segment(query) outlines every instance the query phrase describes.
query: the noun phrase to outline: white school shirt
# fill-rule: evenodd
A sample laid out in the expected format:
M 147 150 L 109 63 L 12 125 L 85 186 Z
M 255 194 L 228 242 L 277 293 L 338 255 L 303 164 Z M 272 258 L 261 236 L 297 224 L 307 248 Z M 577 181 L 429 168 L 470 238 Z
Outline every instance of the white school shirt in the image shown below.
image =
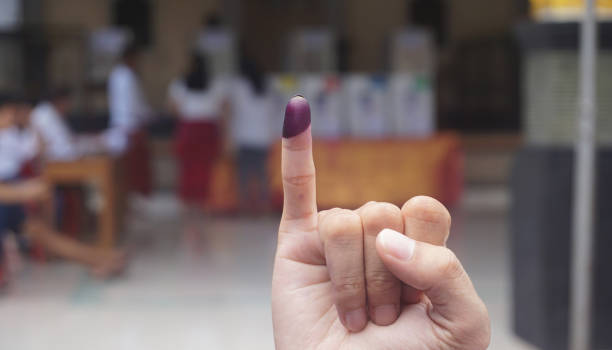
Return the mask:
M 14 179 L 18 176 L 21 169 L 24 164 L 35 157 L 38 147 L 38 141 L 33 131 L 28 129 L 21 130 L 16 127 L 11 127 L 0 131 L 0 181 L 5 181 Z
M 79 154 L 71 132 L 63 118 L 50 102 L 42 102 L 32 110 L 31 119 L 32 127 L 36 129 L 41 135 L 45 146 L 45 155 L 50 160 L 71 160 L 78 158 Z
M 145 99 L 140 83 L 139 79 L 133 70 L 124 64 L 118 64 L 112 71 L 109 78 L 108 87 L 110 118 L 110 124 L 112 128 L 118 128 L 128 132 L 135 130 L 142 126 L 148 117 L 150 116 L 151 110 Z
M 271 144 L 274 137 L 274 132 L 278 129 L 272 125 L 272 118 L 274 111 L 274 101 L 271 94 L 268 89 L 261 95 L 256 94 L 250 82 L 243 78 L 236 78 L 232 86 L 232 132 L 235 143 L 240 146 L 266 148 Z
M 110 127 L 103 135 L 107 150 L 114 154 L 121 154 L 126 151 L 129 143 L 128 138 L 130 133 L 142 127 L 151 114 L 151 109 L 145 99 L 141 86 L 139 78 L 133 70 L 124 64 L 118 64 L 112 71 L 109 77 L 108 89 L 110 120 Z
M 177 79 L 171 83 L 168 93 L 170 99 L 176 107 L 180 119 L 188 121 L 215 121 L 220 117 L 224 100 L 226 95 L 224 86 L 225 84 L 219 80 L 215 80 L 211 81 L 208 88 L 202 91 L 192 90 L 188 89 L 183 79 Z

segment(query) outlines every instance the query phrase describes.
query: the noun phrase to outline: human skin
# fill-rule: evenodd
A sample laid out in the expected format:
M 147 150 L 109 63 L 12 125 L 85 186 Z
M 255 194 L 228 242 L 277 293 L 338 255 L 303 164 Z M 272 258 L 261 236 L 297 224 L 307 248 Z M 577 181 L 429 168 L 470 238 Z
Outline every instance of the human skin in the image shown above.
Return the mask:
M 50 190 L 47 184 L 40 179 L 29 179 L 27 180 L 23 180 L 16 183 L 8 184 L 0 183 L 0 202 L 12 204 L 25 204 L 31 202 L 38 202 L 46 200 L 50 195 Z
M 310 111 L 306 100 L 298 96 L 290 99 L 285 116 L 282 145 L 282 167 L 284 194 L 284 208 L 279 230 L 272 285 L 272 311 L 276 349 L 486 349 L 490 340 L 490 324 L 487 310 L 458 259 L 445 245 L 450 229 L 451 218 L 445 207 L 433 198 L 415 197 L 405 203 L 401 209 L 390 203 L 368 202 L 355 211 L 337 208 L 318 212 L 316 204 L 315 169 L 312 154 L 312 141 L 310 127 Z

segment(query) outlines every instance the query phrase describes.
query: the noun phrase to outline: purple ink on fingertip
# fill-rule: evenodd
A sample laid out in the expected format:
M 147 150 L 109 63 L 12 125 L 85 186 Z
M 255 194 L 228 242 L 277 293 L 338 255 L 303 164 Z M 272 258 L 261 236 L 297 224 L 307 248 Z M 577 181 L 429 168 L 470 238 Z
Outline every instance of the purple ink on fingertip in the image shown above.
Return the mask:
M 283 129 L 283 138 L 290 138 L 300 134 L 309 127 L 311 122 L 310 109 L 308 102 L 305 98 L 300 95 L 291 98 L 286 107 Z

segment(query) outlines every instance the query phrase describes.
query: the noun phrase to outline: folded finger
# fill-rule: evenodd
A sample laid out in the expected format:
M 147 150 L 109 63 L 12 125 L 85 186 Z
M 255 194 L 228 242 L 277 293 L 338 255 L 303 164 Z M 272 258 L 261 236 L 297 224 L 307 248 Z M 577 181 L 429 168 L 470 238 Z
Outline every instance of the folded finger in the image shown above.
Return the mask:
M 402 284 L 386 267 L 376 252 L 376 237 L 381 230 L 388 228 L 401 232 L 403 231 L 403 224 L 400 209 L 391 203 L 371 202 L 356 210 L 360 216 L 364 232 L 364 254 L 366 289 L 369 315 L 373 322 L 379 325 L 388 325 L 394 322 L 398 317 L 400 308 L 400 296 Z
M 409 237 L 417 241 L 429 243 L 435 245 L 444 246 L 449 235 L 451 220 L 450 214 L 443 204 L 433 198 L 425 196 L 416 196 L 407 201 L 403 206 L 401 210 L 404 224 L 404 234 Z M 420 302 L 422 292 L 411 286 L 405 285 L 402 289 L 402 301 L 408 304 Z
M 340 320 L 346 328 L 353 332 L 357 332 L 363 329 L 367 323 L 365 282 L 363 260 L 363 235 L 360 217 L 353 211 L 342 209 L 334 209 L 323 215 L 319 223 L 319 231 L 324 248 L 326 263 L 333 288 L 333 296 Z

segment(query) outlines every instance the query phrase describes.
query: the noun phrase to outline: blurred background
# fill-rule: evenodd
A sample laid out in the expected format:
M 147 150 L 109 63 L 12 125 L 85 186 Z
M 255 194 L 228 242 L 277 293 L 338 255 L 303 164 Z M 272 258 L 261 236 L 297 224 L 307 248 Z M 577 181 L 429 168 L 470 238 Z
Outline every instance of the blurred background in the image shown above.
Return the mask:
M 337 206 L 355 208 L 372 199 L 400 204 L 415 195 L 432 195 L 449 207 L 454 218 L 449 246 L 459 255 L 492 317 L 492 349 L 567 349 L 573 153 L 577 113 L 580 0 L 332 0 L 0 0 L 0 91 L 21 96 L 22 103 L 34 107 L 28 127 L 37 130 L 44 147 L 36 162 L 24 162 L 54 189 L 49 225 L 71 240 L 128 254 L 126 263 L 101 275 L 64 259 L 34 241 L 26 245 L 5 238 L 4 285 L 0 300 L 0 347 L 8 349 L 73 348 L 271 349 L 273 344 L 269 298 L 273 253 L 282 203 L 279 142 L 285 104 L 292 95 L 301 94 L 311 102 L 319 209 Z M 600 37 L 598 59 L 598 167 L 593 348 L 612 349 L 612 282 L 612 264 L 604 249 L 612 246 L 610 164 L 612 137 L 612 1 L 598 1 Z

